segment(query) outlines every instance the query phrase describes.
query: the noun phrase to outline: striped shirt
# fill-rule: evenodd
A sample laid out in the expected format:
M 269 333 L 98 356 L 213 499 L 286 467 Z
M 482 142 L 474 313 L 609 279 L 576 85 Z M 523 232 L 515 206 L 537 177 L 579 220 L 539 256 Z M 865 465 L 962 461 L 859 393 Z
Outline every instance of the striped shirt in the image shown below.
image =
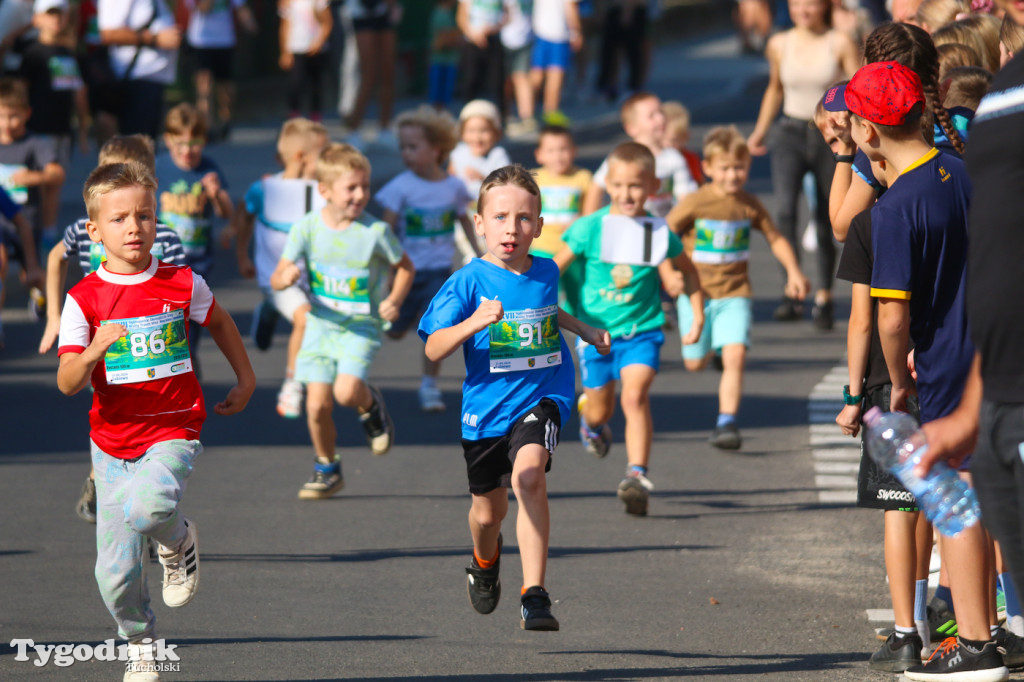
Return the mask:
M 82 218 L 67 226 L 64 233 L 63 242 L 65 249 L 65 260 L 77 255 L 80 266 L 84 274 L 89 274 L 97 270 L 102 262 L 106 259 L 104 247 L 90 239 L 86 228 L 87 218 Z M 157 223 L 156 236 L 151 253 L 158 260 L 175 265 L 186 265 L 185 253 L 179 237 L 173 229 L 161 223 Z

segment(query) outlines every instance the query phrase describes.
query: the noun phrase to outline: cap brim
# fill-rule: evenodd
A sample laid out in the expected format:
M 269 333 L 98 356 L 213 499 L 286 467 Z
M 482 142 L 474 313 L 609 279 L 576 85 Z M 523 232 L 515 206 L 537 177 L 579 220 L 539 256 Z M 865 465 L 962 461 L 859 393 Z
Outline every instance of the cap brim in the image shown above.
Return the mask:
M 823 108 L 827 111 L 834 112 L 840 112 L 848 110 L 845 98 L 846 85 L 841 85 L 829 89 L 825 94 L 822 101 Z

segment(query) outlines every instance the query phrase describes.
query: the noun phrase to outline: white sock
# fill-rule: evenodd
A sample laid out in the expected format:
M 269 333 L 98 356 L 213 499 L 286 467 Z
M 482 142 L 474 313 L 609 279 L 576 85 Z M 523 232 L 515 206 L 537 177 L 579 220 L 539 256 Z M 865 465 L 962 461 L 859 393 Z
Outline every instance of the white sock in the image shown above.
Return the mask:
M 898 637 L 906 637 L 904 636 L 915 634 L 916 630 L 912 627 L 906 627 L 895 625 L 894 628 L 896 633 Z

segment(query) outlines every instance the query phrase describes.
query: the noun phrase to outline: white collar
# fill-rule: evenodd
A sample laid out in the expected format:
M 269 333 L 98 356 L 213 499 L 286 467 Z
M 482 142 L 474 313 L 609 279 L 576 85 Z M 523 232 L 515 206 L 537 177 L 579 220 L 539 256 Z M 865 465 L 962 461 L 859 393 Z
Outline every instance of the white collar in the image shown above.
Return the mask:
M 151 261 L 148 267 L 144 271 L 131 274 L 123 274 L 111 272 L 106 267 L 104 262 L 96 271 L 97 275 L 106 282 L 119 285 L 132 285 L 144 283 L 154 276 L 159 266 L 159 262 L 157 258 L 151 256 Z

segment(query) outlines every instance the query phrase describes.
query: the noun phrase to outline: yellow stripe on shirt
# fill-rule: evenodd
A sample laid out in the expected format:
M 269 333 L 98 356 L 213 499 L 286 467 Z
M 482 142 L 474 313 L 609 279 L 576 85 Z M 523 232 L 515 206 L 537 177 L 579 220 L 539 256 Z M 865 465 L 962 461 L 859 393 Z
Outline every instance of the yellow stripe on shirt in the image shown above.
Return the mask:
M 884 289 L 870 288 L 870 295 L 875 298 L 887 298 L 903 300 L 911 300 L 911 292 L 892 289 Z

